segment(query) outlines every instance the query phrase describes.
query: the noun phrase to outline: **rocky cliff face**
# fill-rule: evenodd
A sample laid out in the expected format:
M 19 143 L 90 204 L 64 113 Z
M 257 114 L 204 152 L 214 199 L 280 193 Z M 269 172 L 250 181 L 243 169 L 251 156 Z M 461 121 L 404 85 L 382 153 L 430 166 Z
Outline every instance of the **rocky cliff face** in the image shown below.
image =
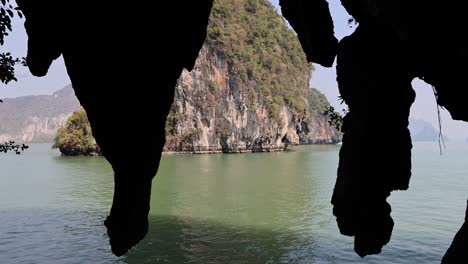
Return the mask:
M 289 144 L 334 143 L 339 140 L 338 132 L 329 127 L 327 120 L 322 114 L 328 105 L 326 98 L 315 89 L 309 89 L 309 82 L 313 66 L 308 62 L 295 33 L 287 27 L 283 18 L 279 16 L 269 1 L 263 0 L 243 1 L 219 0 L 214 2 L 208 26 L 206 41 L 191 72 L 184 71 L 176 87 L 175 100 L 166 124 L 166 151 L 199 152 L 249 152 L 282 150 Z
M 166 124 L 167 138 L 165 151 L 205 153 L 203 152 L 256 152 L 282 150 L 289 144 L 318 144 L 335 143 L 339 141 L 339 133 L 328 125 L 327 118 L 317 112 L 307 111 L 303 114 L 284 104 L 281 106 L 278 116 L 274 118 L 270 115 L 265 102 L 254 81 L 245 81 L 235 74 L 228 56 L 221 50 L 206 45 L 202 49 L 194 68 L 191 72 L 184 71 L 176 87 L 175 100 Z M 306 92 L 320 94 L 317 90 L 308 89 L 308 82 L 302 84 Z M 298 99 L 303 100 L 308 104 L 306 96 Z
M 52 142 L 58 129 L 65 124 L 67 119 L 73 112 L 79 108 L 79 104 L 70 85 L 50 95 L 27 96 L 15 98 L 6 99 L 0 105 L 0 142 L 8 141 L 25 142 Z
M 35 143 L 51 142 L 55 136 L 57 129 L 65 125 L 67 119 L 73 113 L 69 113 L 65 113 L 50 117 L 40 117 L 36 115 L 30 116 L 23 122 L 24 126 L 21 130 L 16 133 L 12 134 L 6 133 L 0 135 L 0 142 L 10 141 L 23 142 L 37 142 Z
M 166 124 L 167 140 L 165 151 L 172 152 L 237 152 L 282 150 L 289 144 L 331 144 L 339 141 L 341 135 L 328 125 L 327 118 L 320 114 L 318 108 L 324 107 L 319 105 L 316 111 L 312 109 L 306 113 L 299 113 L 290 107 L 283 105 L 276 119 L 270 117 L 266 106 L 258 97 L 254 83 L 245 83 L 234 74 L 224 53 L 205 47 L 202 51 L 192 72 L 184 71 L 178 83 L 172 108 Z M 75 96 L 71 87 L 67 86 L 51 95 L 29 96 L 7 99 L 0 106 L 0 142 L 10 141 L 25 142 L 52 142 L 58 129 L 64 125 L 73 112 L 79 108 L 79 103 Z M 326 98 L 316 89 L 307 89 L 309 93 L 319 99 L 318 103 L 326 105 Z M 249 97 L 249 93 L 257 96 Z M 309 100 L 305 96 L 302 100 Z

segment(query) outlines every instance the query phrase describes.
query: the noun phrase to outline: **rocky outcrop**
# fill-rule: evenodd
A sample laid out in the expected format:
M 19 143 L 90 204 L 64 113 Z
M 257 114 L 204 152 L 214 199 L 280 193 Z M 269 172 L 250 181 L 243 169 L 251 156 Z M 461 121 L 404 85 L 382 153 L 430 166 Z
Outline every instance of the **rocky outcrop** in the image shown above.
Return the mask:
M 283 150 L 288 144 L 325 144 L 338 143 L 340 134 L 328 125 L 327 118 L 320 113 L 309 111 L 301 113 L 286 105 L 282 105 L 277 118 L 271 117 L 258 89 L 253 81 L 243 81 L 233 70 L 228 55 L 223 51 L 205 45 L 201 51 L 194 68 L 191 72 L 184 71 L 181 76 L 176 87 L 174 102 L 166 124 L 167 140 L 165 147 L 165 152 L 179 152 L 212 153 L 222 152 L 229 153 L 274 151 Z M 305 95 L 307 92 L 320 94 L 317 90 L 308 90 L 308 83 L 302 83 Z M 306 96 L 299 99 L 307 101 Z
M 283 15 L 287 18 L 289 22 L 298 34 L 298 38 L 301 43 L 303 49 L 307 56 L 307 60 L 315 62 L 327 67 L 331 67 L 335 59 L 338 41 L 334 35 L 333 21 L 329 10 L 327 1 L 312 1 L 290 0 L 280 0 Z M 314 14 L 310 14 L 311 10 L 313 10 Z

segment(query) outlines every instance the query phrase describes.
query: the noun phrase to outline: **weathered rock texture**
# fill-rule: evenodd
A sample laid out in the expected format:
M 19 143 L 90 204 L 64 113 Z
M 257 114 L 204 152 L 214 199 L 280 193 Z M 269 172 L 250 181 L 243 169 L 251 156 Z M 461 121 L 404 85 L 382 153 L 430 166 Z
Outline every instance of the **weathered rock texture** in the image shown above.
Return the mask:
M 205 45 L 200 53 L 194 68 L 191 72 L 184 71 L 181 76 L 176 87 L 174 102 L 166 124 L 167 141 L 164 150 L 170 152 L 211 153 L 222 152 L 226 153 L 271 151 L 282 150 L 289 144 L 324 144 L 337 143 L 340 138 L 339 133 L 333 128 L 329 126 L 327 118 L 321 114 L 328 103 L 325 97 L 316 90 L 308 89 L 308 80 L 304 79 L 300 85 L 304 91 L 302 98 L 297 98 L 317 105 L 302 113 L 285 104 L 281 106 L 278 117 L 272 118 L 261 95 L 259 89 L 254 81 L 245 81 L 233 71 L 229 55 L 225 51 Z
M 438 104 L 448 109 L 454 119 L 468 121 L 467 90 L 459 87 L 464 84 L 464 74 L 468 67 L 466 63 L 468 48 L 464 32 L 467 24 L 462 3 L 444 4 L 436 1 L 350 0 L 341 0 L 343 5 L 359 24 L 355 32 L 339 42 L 335 53 L 331 52 L 333 36 L 333 26 L 330 22 L 330 14 L 325 0 L 281 0 L 281 4 L 286 16 L 298 33 L 300 39 L 307 40 L 315 36 L 323 36 L 313 46 L 307 41 L 301 41 L 310 60 L 328 66 L 337 55 L 337 78 L 341 95 L 351 111 L 344 119 L 343 128 L 344 133 L 337 179 L 332 200 L 334 214 L 342 234 L 355 237 L 355 251 L 361 256 L 379 253 L 384 245 L 389 242 L 394 223 L 390 215 L 391 209 L 386 199 L 393 190 L 404 190 L 408 189 L 411 172 L 411 141 L 408 129 L 409 109 L 415 97 L 410 81 L 418 77 L 435 87 Z M 464 224 L 444 258 L 443 263 L 468 263 L 466 223 Z M 376 154 L 371 144 L 378 140 L 372 132 L 376 130 L 380 131 L 379 138 L 386 138 L 384 150 Z M 311 26 L 309 16 L 318 18 L 319 23 Z
M 208 36 L 192 72 L 184 71 L 176 87 L 175 102 L 168 117 L 166 128 L 168 141 L 165 148 L 169 151 L 205 152 L 234 152 L 282 150 L 288 144 L 311 143 L 335 143 L 338 138 L 336 131 L 329 127 L 322 114 L 328 106 L 328 102 L 318 91 L 309 89 L 312 65 L 308 63 L 294 32 L 286 26 L 284 19 L 278 15 L 269 1 L 265 0 L 245 1 L 219 0 L 214 3 L 208 26 Z

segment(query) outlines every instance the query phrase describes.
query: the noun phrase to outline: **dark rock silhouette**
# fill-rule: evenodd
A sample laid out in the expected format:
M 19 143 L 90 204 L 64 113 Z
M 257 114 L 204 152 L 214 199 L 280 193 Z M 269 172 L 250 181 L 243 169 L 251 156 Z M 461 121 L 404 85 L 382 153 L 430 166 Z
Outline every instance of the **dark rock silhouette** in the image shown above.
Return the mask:
M 337 78 L 340 92 L 350 111 L 344 119 L 343 128 L 344 133 L 337 179 L 332 199 L 333 209 L 341 234 L 355 236 L 355 251 L 362 257 L 380 252 L 383 246 L 389 242 L 394 224 L 390 215 L 391 209 L 386 199 L 393 190 L 407 190 L 411 174 L 411 140 L 408 128 L 409 109 L 415 97 L 410 81 L 418 77 L 435 87 L 438 104 L 448 109 L 454 119 L 468 121 L 468 110 L 465 105 L 467 92 L 459 87 L 463 82 L 463 74 L 467 69 L 466 63 L 468 47 L 463 33 L 467 22 L 463 15 L 465 11 L 459 4 L 447 5 L 435 1 L 351 0 L 341 0 L 343 5 L 359 24 L 355 32 L 338 43 L 336 53 L 332 54 L 334 35 L 326 0 L 280 0 L 283 13 L 297 32 L 310 61 L 329 66 L 337 55 Z M 455 238 L 443 262 L 448 263 L 468 263 L 468 234 L 465 223 Z M 380 148 L 385 150 L 375 153 L 374 142 L 381 142 Z M 377 138 L 372 132 L 376 130 L 381 132 Z M 315 18 L 315 24 L 310 26 L 311 17 Z
M 29 36 L 27 62 L 32 73 L 37 76 L 45 75 L 52 61 L 62 54 L 75 92 L 81 104 L 86 110 L 97 142 L 106 158 L 113 167 L 115 174 L 115 185 L 113 205 L 105 224 L 108 230 L 112 251 L 119 256 L 124 254 L 144 237 L 148 229 L 148 214 L 152 179 L 156 173 L 165 139 L 165 120 L 174 97 L 174 88 L 183 68 L 191 70 L 200 49 L 205 39 L 208 19 L 213 0 L 189 1 L 160 1 L 154 5 L 138 2 L 135 7 L 128 7 L 129 3 L 122 1 L 100 1 L 93 3 L 84 3 L 76 1 L 33 1 L 23 0 L 18 2 L 26 17 L 25 25 Z M 120 123 L 125 119 L 138 125 L 139 130 Z M 133 148 L 143 142 L 145 147 Z M 127 138 L 132 138 L 136 142 L 128 142 Z
M 339 45 L 337 70 L 340 93 L 349 107 L 350 113 L 344 118 L 343 129 L 344 135 L 337 180 L 332 200 L 334 211 L 340 230 L 343 234 L 355 236 L 355 251 L 361 256 L 379 253 L 382 246 L 389 242 L 393 226 L 393 222 L 390 216 L 391 209 L 386 200 L 392 190 L 407 190 L 409 182 L 411 165 L 411 138 L 407 127 L 410 107 L 414 100 L 415 94 L 411 87 L 411 77 L 398 65 L 402 60 L 396 49 L 386 52 L 380 56 L 373 55 L 379 53 L 382 45 L 395 44 L 389 32 L 373 25 L 368 27 L 361 25 L 353 35 L 342 40 Z M 385 139 L 388 151 L 374 155 L 375 145 L 381 139 Z M 390 93 L 396 86 L 400 89 L 398 93 Z M 383 133 L 377 136 L 374 129 Z
M 335 59 L 337 46 L 338 41 L 334 35 L 332 18 L 328 6 L 328 2 L 324 1 L 302 1 L 292 0 L 294 1 L 281 0 L 280 2 L 283 14 L 288 20 L 297 33 L 302 46 L 307 56 L 308 60 L 318 63 L 326 67 L 331 67 Z
M 393 226 L 390 206 L 386 201 L 392 190 L 407 190 L 411 173 L 411 140 L 407 126 L 409 110 L 415 96 L 410 80 L 419 77 L 435 87 L 438 103 L 448 109 L 454 119 L 468 121 L 468 111 L 465 106 L 467 91 L 459 87 L 464 78 L 468 53 L 464 33 L 466 22 L 463 3 L 442 4 L 436 1 L 370 0 L 342 0 L 343 5 L 359 24 L 355 32 L 338 43 L 333 34 L 333 25 L 326 0 L 281 0 L 284 14 L 296 31 L 309 60 L 329 67 L 338 55 L 337 75 L 341 95 L 350 108 L 343 125 L 344 135 L 337 180 L 332 200 L 340 231 L 346 235 L 355 236 L 355 250 L 361 256 L 378 253 L 390 239 Z M 73 2 L 53 0 L 46 1 L 18 0 L 26 17 L 26 27 L 29 37 L 28 64 L 32 73 L 38 76 L 45 75 L 52 61 L 62 54 L 77 96 L 88 113 L 97 142 L 115 171 L 115 186 L 114 203 L 106 223 L 113 251 L 117 255 L 121 255 L 143 238 L 147 231 L 151 181 L 157 170 L 164 139 L 164 123 L 172 101 L 175 83 L 183 68 L 191 69 L 205 37 L 208 16 L 213 1 L 160 1 L 151 6 L 137 2 L 138 7 L 130 7 L 123 1 L 101 1 L 90 6 Z M 448 263 L 468 263 L 466 240 L 468 236 L 465 223 L 455 238 L 443 262 Z M 130 121 L 139 124 L 140 130 L 128 131 L 119 123 L 128 111 L 142 113 Z M 124 142 L 123 138 L 138 138 L 145 141 L 147 147 L 136 154 L 132 148 L 133 142 Z M 374 153 L 373 143 L 383 139 L 384 152 Z M 159 84 L 152 90 L 147 86 L 155 81 Z M 371 132 L 377 129 L 381 132 L 378 139 Z M 155 121 L 145 127 L 149 118 Z

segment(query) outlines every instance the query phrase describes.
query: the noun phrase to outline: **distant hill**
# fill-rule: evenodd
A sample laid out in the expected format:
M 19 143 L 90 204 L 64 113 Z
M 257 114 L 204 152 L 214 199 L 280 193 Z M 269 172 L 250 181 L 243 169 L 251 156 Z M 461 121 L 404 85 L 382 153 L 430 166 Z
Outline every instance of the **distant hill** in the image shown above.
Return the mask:
M 25 96 L 16 98 L 11 98 L 3 99 L 4 103 L 0 103 L 0 142 L 11 140 L 19 142 L 52 142 L 56 132 L 59 127 L 64 125 L 68 117 L 75 111 L 79 109 L 80 105 L 71 86 L 68 86 L 50 95 Z
M 50 95 L 25 96 L 16 98 L 10 98 L 4 99 L 4 103 L 0 103 L 0 142 L 11 140 L 19 142 L 52 142 L 58 128 L 64 125 L 68 117 L 75 111 L 81 107 L 74 94 L 73 88 L 69 85 L 61 89 Z M 413 141 L 438 141 L 439 133 L 432 124 L 424 120 L 411 118 L 409 124 L 411 135 Z M 309 106 L 312 111 L 320 109 L 328 105 L 327 98 L 316 90 L 312 89 L 308 97 Z M 444 138 L 447 142 L 449 140 L 444 134 Z
M 435 129 L 433 125 L 430 123 L 424 120 L 411 118 L 409 124 L 409 128 L 411 133 L 411 137 L 413 141 L 435 141 L 439 140 L 439 131 Z M 444 134 L 443 137 L 446 142 L 447 141 L 449 140 Z

